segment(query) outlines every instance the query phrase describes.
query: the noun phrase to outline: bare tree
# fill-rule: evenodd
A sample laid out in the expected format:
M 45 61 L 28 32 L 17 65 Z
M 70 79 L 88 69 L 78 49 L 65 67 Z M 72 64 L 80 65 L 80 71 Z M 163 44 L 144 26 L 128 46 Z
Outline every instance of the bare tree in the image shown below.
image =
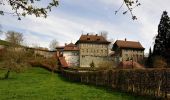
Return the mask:
M 18 72 L 20 72 L 29 65 L 27 60 L 29 56 L 30 56 L 26 50 L 22 45 L 21 47 L 21 44 L 23 40 L 23 35 L 20 33 L 15 32 L 11 31 L 10 31 L 6 33 L 6 40 L 10 42 L 10 45 L 7 47 L 6 48 L 1 57 L 2 57 L 0 68 L 5 70 L 7 71 L 4 77 L 4 79 L 7 79 L 9 76 L 11 71 Z
M 16 73 L 23 71 L 26 67 L 30 66 L 29 65 L 26 59 L 27 59 L 26 52 L 26 51 L 22 49 L 22 50 L 17 49 L 12 47 L 8 47 L 4 53 L 3 54 L 2 58 L 2 62 L 0 66 L 0 68 L 7 71 L 4 76 L 4 80 L 5 79 L 9 78 L 10 72 L 18 72 Z
M 10 42 L 12 45 L 21 45 L 23 42 L 23 34 L 18 32 L 10 31 L 9 31 L 5 34 L 6 36 L 6 41 Z
M 101 36 L 103 36 L 107 41 L 108 32 L 106 31 L 102 31 L 100 32 Z
M 49 47 L 51 50 L 55 50 L 55 48 L 59 45 L 58 41 L 54 39 L 54 40 L 51 41 Z

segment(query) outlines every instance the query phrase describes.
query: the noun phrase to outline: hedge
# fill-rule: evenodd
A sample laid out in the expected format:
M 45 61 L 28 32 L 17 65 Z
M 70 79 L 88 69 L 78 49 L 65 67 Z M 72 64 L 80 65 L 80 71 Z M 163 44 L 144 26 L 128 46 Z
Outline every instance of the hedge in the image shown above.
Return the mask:
M 122 91 L 126 92 L 130 92 L 139 95 L 148 95 L 156 97 L 167 98 L 167 96 L 170 92 L 170 69 L 119 69 L 121 70 L 116 69 L 118 70 L 114 70 L 92 71 L 78 71 L 66 70 L 62 70 L 62 75 L 72 81 L 80 82 L 88 84 L 99 85 L 112 87 L 113 89 Z

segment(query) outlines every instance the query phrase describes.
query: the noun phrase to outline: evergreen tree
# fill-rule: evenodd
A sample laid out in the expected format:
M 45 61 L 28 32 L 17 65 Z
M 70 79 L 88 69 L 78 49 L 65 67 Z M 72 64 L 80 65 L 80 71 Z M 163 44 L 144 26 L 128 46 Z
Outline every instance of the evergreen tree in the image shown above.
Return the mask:
M 164 11 L 161 18 L 160 22 L 158 26 L 158 35 L 156 36 L 154 48 L 153 52 L 153 56 L 160 56 L 166 59 L 170 58 L 167 56 L 170 52 L 168 51 L 170 47 L 170 19 L 166 11 Z
M 146 62 L 146 66 L 149 68 L 151 68 L 153 64 L 152 57 L 152 51 L 150 46 L 148 57 Z

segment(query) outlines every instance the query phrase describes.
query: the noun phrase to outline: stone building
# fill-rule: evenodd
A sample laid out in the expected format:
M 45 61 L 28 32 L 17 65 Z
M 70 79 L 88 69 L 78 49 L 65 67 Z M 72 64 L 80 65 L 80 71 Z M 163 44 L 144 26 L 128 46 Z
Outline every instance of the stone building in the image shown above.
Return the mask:
M 142 62 L 144 58 L 144 52 L 145 48 L 142 46 L 140 42 L 132 41 L 127 41 L 126 39 L 124 40 L 117 40 L 113 45 L 112 50 L 114 51 L 114 55 L 115 63 L 117 63 L 117 64 L 121 62 L 127 61 L 131 61 L 135 62 L 142 63 Z
M 99 63 L 108 59 L 108 45 L 111 43 L 107 41 L 103 36 L 99 36 L 98 34 L 94 35 L 86 34 L 88 35 L 81 35 L 80 39 L 76 42 L 76 44 L 79 48 L 80 52 L 79 50 L 80 67 L 90 67 L 90 63 L 94 62 L 95 66 L 95 67 L 99 67 L 98 66 Z
M 75 44 L 71 43 L 67 45 L 64 47 L 63 54 L 63 56 L 65 59 L 68 65 L 68 66 L 75 67 L 75 66 L 78 67 L 79 65 L 79 49 Z

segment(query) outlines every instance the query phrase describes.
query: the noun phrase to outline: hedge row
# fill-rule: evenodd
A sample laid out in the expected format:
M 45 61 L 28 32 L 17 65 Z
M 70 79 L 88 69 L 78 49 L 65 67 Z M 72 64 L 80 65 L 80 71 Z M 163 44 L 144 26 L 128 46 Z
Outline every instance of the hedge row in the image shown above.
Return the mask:
M 123 70 L 123 69 L 121 70 L 113 70 L 95 71 L 78 71 L 62 70 L 62 75 L 72 81 L 81 82 L 88 84 L 90 84 L 106 86 L 112 87 L 113 89 L 120 90 L 125 92 L 129 92 L 134 93 L 140 95 L 148 95 L 156 97 L 161 97 L 166 98 L 168 93 L 170 93 L 170 69 L 129 69 Z

